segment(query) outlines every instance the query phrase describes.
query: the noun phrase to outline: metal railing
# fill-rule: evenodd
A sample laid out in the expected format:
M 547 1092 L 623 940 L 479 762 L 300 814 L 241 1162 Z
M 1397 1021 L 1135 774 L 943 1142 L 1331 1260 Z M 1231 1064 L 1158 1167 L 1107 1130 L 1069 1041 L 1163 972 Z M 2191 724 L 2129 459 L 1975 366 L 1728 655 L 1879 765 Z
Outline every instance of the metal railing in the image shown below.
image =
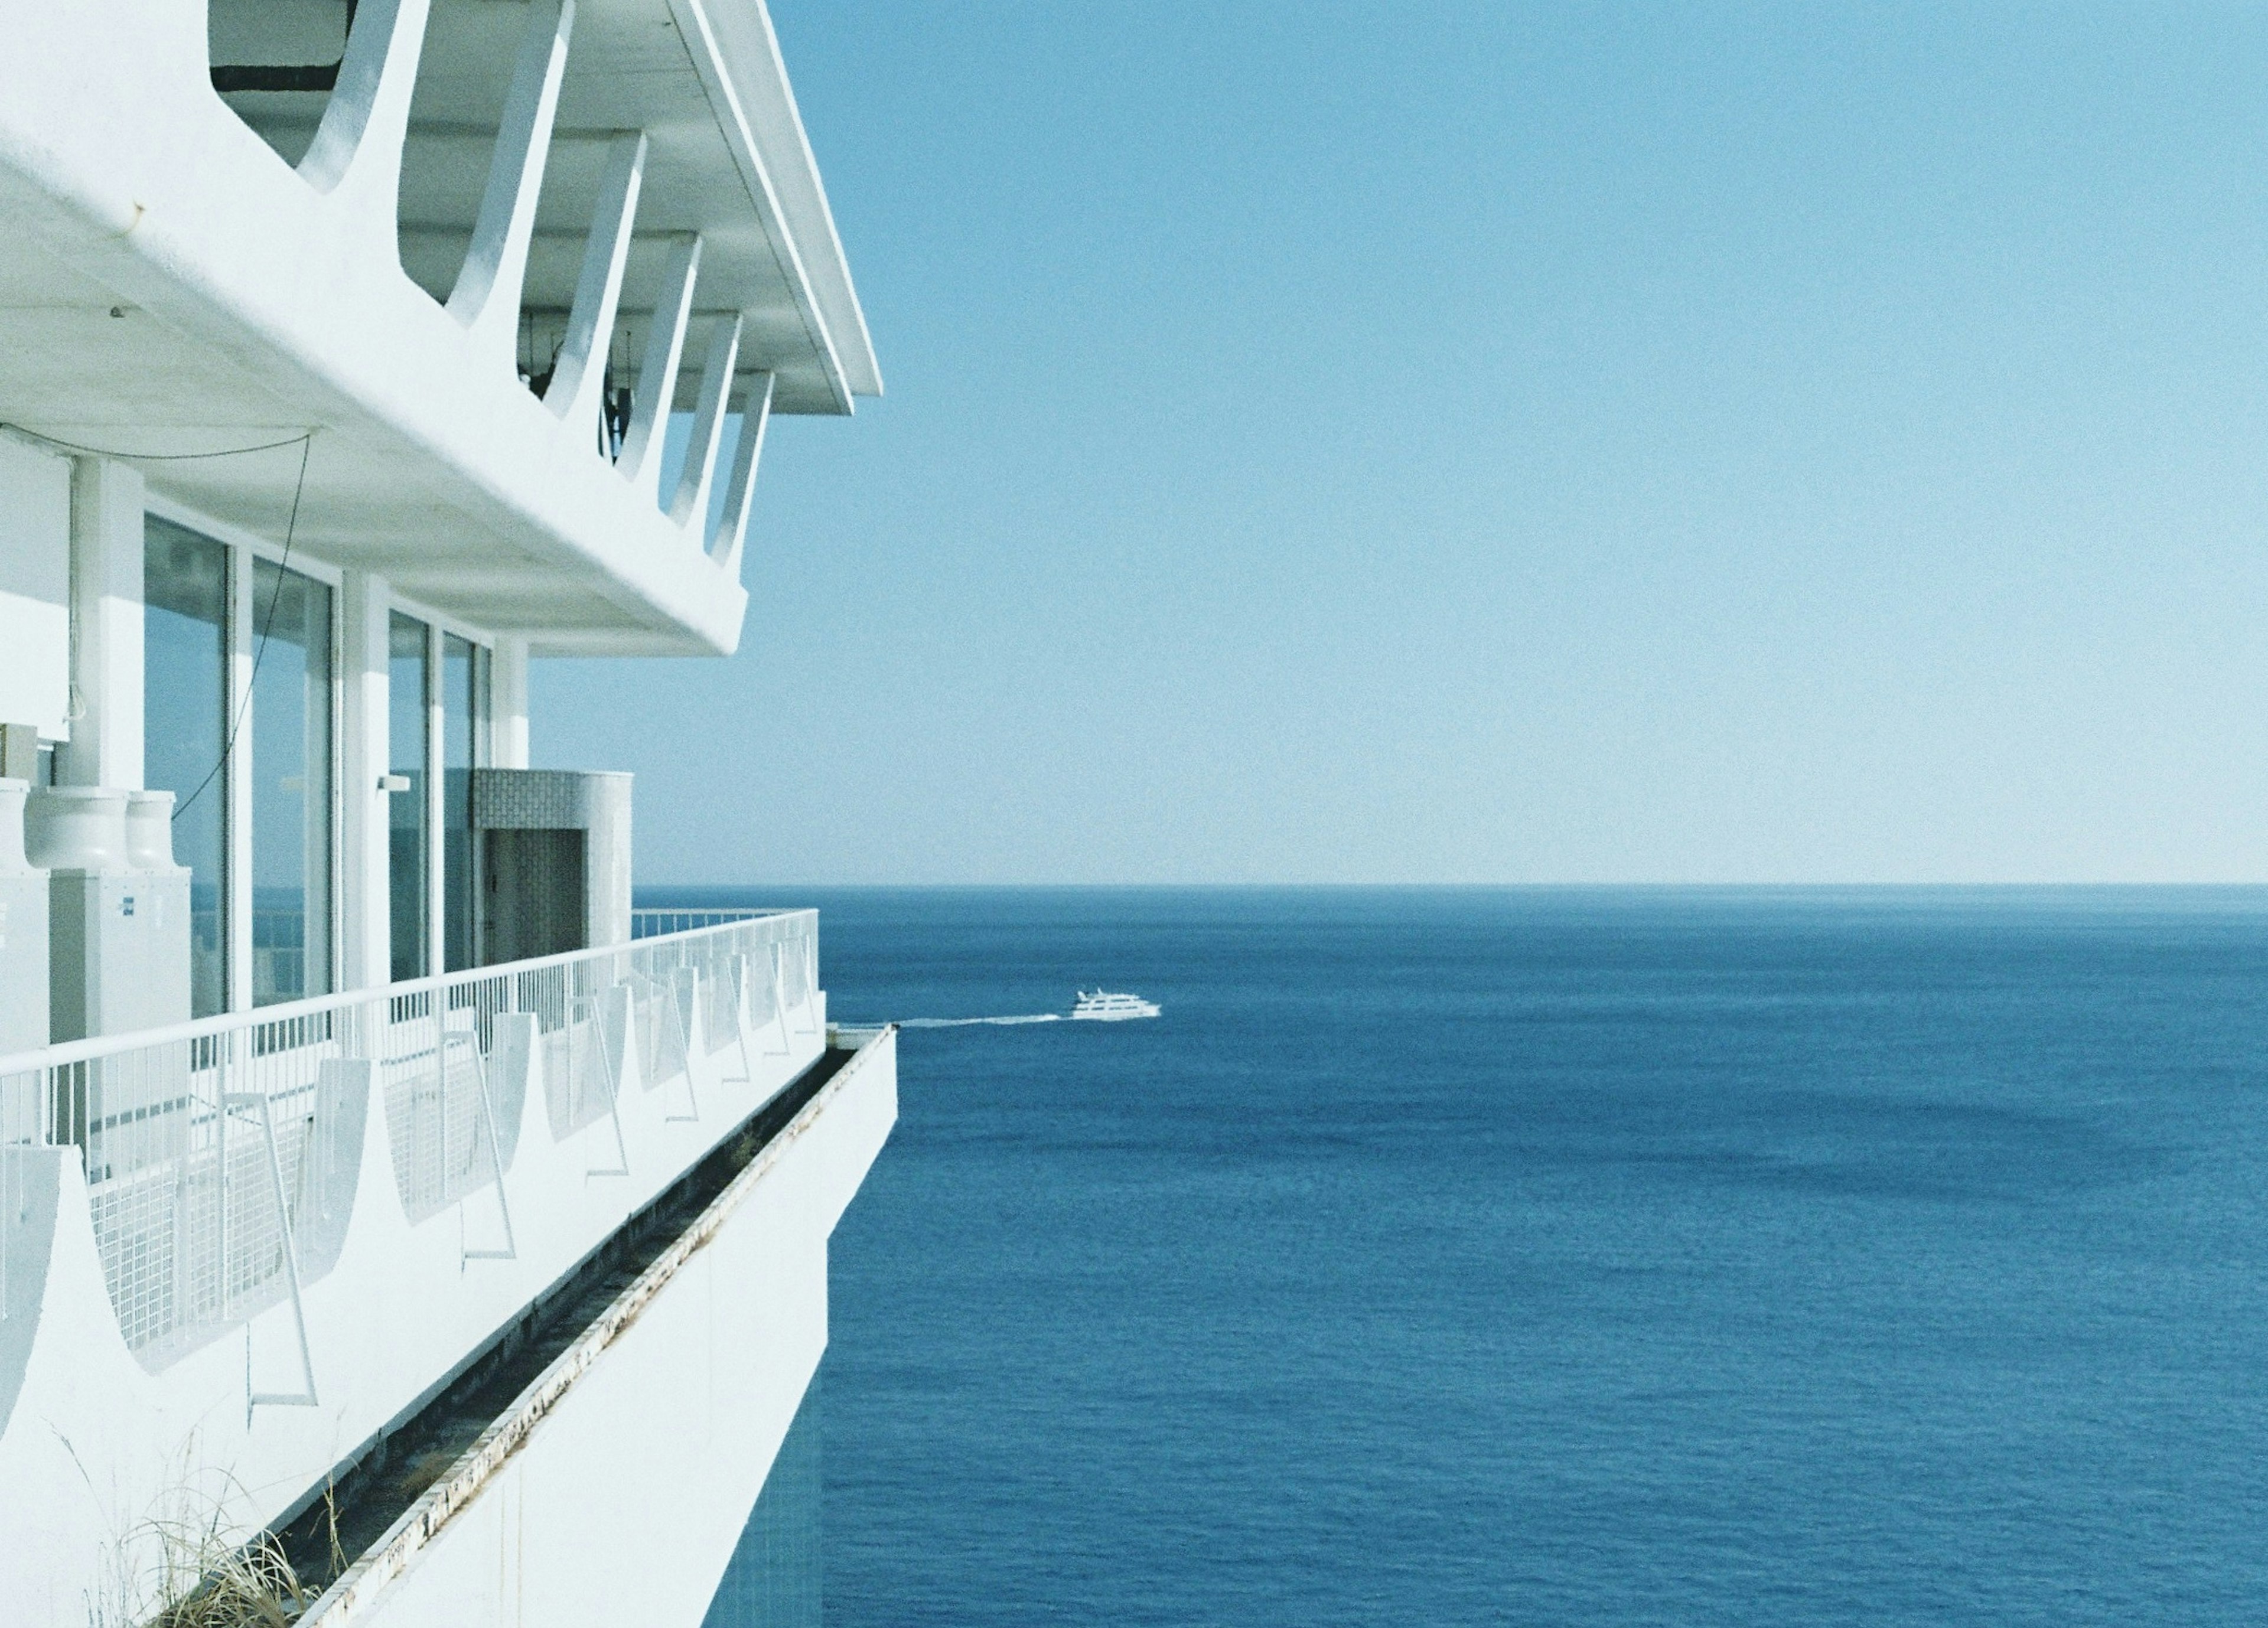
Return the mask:
M 172 1028 L 77 1042 L 0 1060 L 0 1146 L 74 1145 L 83 1150 L 94 1229 L 108 1293 L 127 1344 L 152 1372 L 320 1278 L 336 1260 L 353 1199 L 370 1091 L 380 1092 L 400 1199 L 414 1224 L 494 1187 L 497 1213 L 478 1227 L 490 1247 L 465 1249 L 468 1258 L 512 1253 L 512 1231 L 501 1181 L 513 1162 L 526 1068 L 501 1066 L 506 1048 L 540 1047 L 549 1129 L 559 1138 L 615 1114 L 620 1151 L 617 1053 L 632 1047 L 649 1087 L 683 1077 L 688 1101 L 672 1116 L 698 1116 L 693 1077 L 701 1063 L 738 1045 L 751 1079 L 757 1054 L 793 1050 L 795 1034 L 816 1031 L 816 912 L 705 912 L 719 921 L 609 947 L 206 1019 Z M 0 1263 L 19 1215 L 0 1207 Z
M 637 908 L 631 911 L 631 936 L 634 940 L 696 930 L 784 913 L 777 910 L 738 908 Z

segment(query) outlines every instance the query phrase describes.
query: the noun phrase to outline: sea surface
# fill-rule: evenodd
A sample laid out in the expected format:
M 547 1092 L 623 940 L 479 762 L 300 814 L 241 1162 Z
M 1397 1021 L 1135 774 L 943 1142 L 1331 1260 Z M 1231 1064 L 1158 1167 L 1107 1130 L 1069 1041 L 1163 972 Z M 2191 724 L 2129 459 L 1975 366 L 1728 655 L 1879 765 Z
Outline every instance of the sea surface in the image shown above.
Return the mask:
M 2268 1617 L 2268 890 L 1164 890 L 772 891 L 822 908 L 822 969 L 837 1021 L 1042 1014 L 1098 983 L 1160 1001 L 1158 1021 L 909 1028 L 900 1036 L 901 1123 L 835 1238 L 823 1423 L 823 1600 L 833 1628 L 1049 1624 L 2206 1624 Z

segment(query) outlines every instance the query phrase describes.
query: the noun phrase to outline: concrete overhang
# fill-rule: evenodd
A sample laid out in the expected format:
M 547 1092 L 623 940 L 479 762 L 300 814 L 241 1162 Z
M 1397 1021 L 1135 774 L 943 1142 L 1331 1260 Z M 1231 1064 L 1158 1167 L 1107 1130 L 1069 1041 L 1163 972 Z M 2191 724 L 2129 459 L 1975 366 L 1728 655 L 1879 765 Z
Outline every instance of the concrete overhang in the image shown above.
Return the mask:
M 28 12 L 0 80 L 0 208 L 18 229 L 0 240 L 0 421 L 77 446 L 138 455 L 154 491 L 337 565 L 382 571 L 409 596 L 554 652 L 701 653 L 733 648 L 745 605 L 734 559 L 710 556 L 703 517 L 678 524 L 608 459 L 597 422 L 566 424 L 524 380 L 544 374 L 573 304 L 610 154 L 626 130 L 645 133 L 644 167 L 607 353 L 610 385 L 628 387 L 644 348 L 672 249 L 698 236 L 702 253 L 672 405 L 694 408 L 708 330 L 739 319 L 740 340 L 725 408 L 767 384 L 772 412 L 839 414 L 880 388 L 879 371 L 769 21 L 758 0 L 581 0 L 573 6 L 512 334 L 490 320 L 517 366 L 445 306 L 475 232 L 517 56 L 537 6 L 500 0 L 361 1 L 356 29 L 376 109 L 346 177 L 316 185 L 302 163 L 335 98 L 320 90 L 215 92 L 210 65 L 319 64 L 343 55 L 345 0 L 211 0 L 211 25 L 167 0 L 121 0 L 114 6 Z M 298 445 L 230 456 L 189 457 L 290 439 L 313 429 L 303 491 Z M 374 25 L 393 29 L 391 55 L 374 55 Z

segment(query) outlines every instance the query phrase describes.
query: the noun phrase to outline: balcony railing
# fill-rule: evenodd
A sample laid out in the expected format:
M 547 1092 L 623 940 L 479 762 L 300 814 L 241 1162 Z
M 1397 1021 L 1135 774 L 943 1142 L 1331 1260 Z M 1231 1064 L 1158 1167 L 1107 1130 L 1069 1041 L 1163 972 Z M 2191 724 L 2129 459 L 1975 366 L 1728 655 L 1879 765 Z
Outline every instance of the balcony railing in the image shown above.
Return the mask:
M 526 1080 L 541 1079 L 555 1137 L 618 1116 L 621 1058 L 633 1057 L 647 1090 L 692 1074 L 696 1045 L 712 1055 L 737 1046 L 751 1079 L 754 1051 L 787 1052 L 817 1028 L 816 912 L 668 912 L 698 921 L 633 942 L 210 1018 L 165 1029 L 72 1042 L 0 1060 L 0 1321 L 18 1312 L 7 1279 L 25 1164 L 8 1147 L 73 1145 L 83 1151 L 92 1217 L 107 1288 L 127 1344 L 152 1373 L 321 1278 L 336 1263 L 354 1197 L 370 1092 L 381 1092 L 398 1196 L 413 1223 L 493 1186 L 497 1193 L 494 1231 L 467 1256 L 512 1249 L 502 1179 L 512 1164 Z M 543 1049 L 542 1067 L 502 1066 L 520 1046 Z
M 772 910 L 734 908 L 640 908 L 631 910 L 631 936 L 635 941 L 663 935 L 728 924 L 780 913 Z

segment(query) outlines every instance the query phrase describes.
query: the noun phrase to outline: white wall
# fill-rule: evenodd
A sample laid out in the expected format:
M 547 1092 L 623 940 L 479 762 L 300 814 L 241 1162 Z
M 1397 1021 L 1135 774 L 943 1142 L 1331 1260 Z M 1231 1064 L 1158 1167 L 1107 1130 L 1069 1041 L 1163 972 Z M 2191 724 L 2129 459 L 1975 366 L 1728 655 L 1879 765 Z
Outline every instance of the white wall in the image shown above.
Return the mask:
M 292 1391 L 304 1381 L 289 1300 L 260 1309 L 244 1329 L 152 1358 L 153 1371 L 126 1344 L 108 1295 L 77 1148 L 0 1148 L 0 1197 L 16 1224 L 0 1227 L 0 1625 L 85 1622 L 87 1595 L 144 1572 L 158 1521 L 179 1518 L 185 1499 L 232 1530 L 255 1529 L 273 1520 L 357 1447 L 409 1408 L 817 1057 L 826 1029 L 823 993 L 795 1016 L 796 1032 L 762 1031 L 711 1055 L 697 1002 L 690 1042 L 697 1079 L 642 1079 L 625 989 L 618 985 L 610 1076 L 620 1082 L 619 1125 L 609 1116 L 555 1138 L 542 1069 L 550 1049 L 522 1041 L 492 1053 L 490 1080 L 508 1153 L 501 1187 L 514 1242 L 511 1258 L 467 1258 L 466 1250 L 502 1241 L 497 1186 L 413 1223 L 401 1200 L 385 1089 L 358 1064 L 359 1106 L 343 1109 L 334 1131 L 343 1191 L 307 1237 L 306 1259 L 329 1262 L 304 1285 L 306 1342 L 320 1400 L 315 1406 L 248 1405 L 248 1390 Z M 798 1228 L 823 1214 L 828 1228 L 858 1181 L 826 1184 L 828 1204 L 797 1206 Z M 800 1231 L 762 1244 L 795 1257 Z M 895 1104 L 895 1054 L 885 1048 L 872 1061 L 888 1071 Z M 888 1123 L 861 1112 L 876 1147 Z M 837 1102 L 849 1094 L 849 1069 L 829 1086 Z
M 491 763 L 497 768 L 522 769 L 531 767 L 528 693 L 528 643 L 525 636 L 499 636 L 494 647 L 491 692 Z
M 71 467 L 70 460 L 0 435 L 0 723 L 34 724 L 43 739 L 63 739 L 69 735 Z
M 463 1464 L 427 1492 L 422 1509 L 309 1617 L 310 1628 L 521 1627 L 525 1624 L 637 1624 L 644 1628 L 698 1628 L 827 1344 L 828 1238 L 886 1140 L 896 1116 L 895 1036 L 885 1034 L 828 1086 L 799 1136 L 792 1131 L 711 1209 L 727 1211 L 712 1234 L 594 1356 L 571 1349 L 553 1366 L 589 1363 L 563 1392 L 545 1392 L 540 1381 L 490 1432 L 528 1432 L 492 1466 Z

